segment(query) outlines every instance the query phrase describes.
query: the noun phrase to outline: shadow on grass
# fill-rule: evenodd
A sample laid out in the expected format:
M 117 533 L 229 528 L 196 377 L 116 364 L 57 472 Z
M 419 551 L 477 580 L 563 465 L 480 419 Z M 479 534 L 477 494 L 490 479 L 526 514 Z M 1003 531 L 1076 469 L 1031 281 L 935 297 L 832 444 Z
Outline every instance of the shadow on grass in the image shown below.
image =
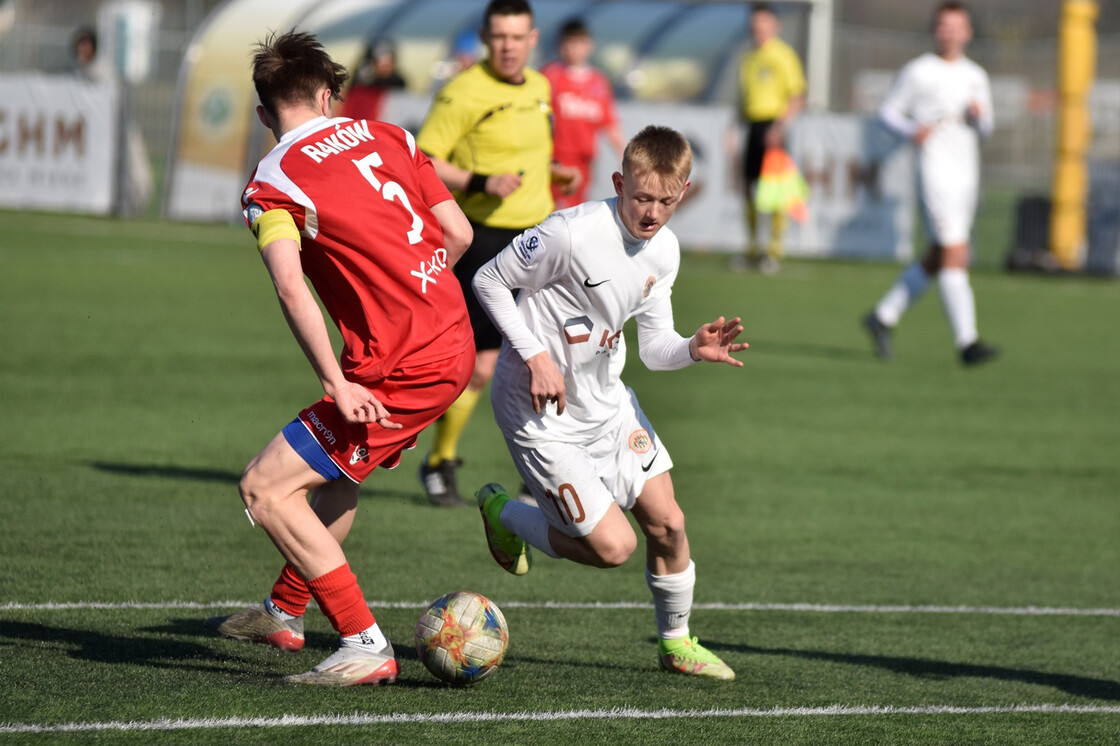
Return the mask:
M 170 465 L 132 464 L 105 462 L 91 462 L 91 466 L 100 471 L 127 476 L 149 478 L 154 477 L 238 485 L 242 473 L 223 470 Z M 430 504 L 418 485 L 417 490 L 381 489 L 376 488 L 376 474 L 361 490 L 360 496 L 365 498 L 389 499 L 424 505 Z
M 73 629 L 34 623 L 6 621 L 0 620 L 0 641 L 39 641 L 70 649 L 70 655 L 75 658 L 99 663 L 144 665 L 149 667 L 178 670 L 186 669 L 204 672 L 228 674 L 232 673 L 249 674 L 254 672 L 240 665 L 242 661 L 198 644 L 168 639 L 158 639 L 133 636 L 114 636 L 87 629 Z
M 977 664 L 958 663 L 909 657 L 836 653 L 825 651 L 770 648 L 736 645 L 722 645 L 705 641 L 705 645 L 713 650 L 729 650 L 760 655 L 785 656 L 878 668 L 919 678 L 946 679 L 960 677 L 984 678 L 1052 687 L 1073 695 L 1103 700 L 1120 701 L 1120 682 L 1073 675 Z
M 842 360 L 875 361 L 874 356 L 870 349 L 811 344 L 782 342 L 769 340 L 755 341 L 748 340 L 751 344 L 750 355 L 769 354 L 791 357 L 802 357 L 820 359 L 829 361 Z
M 92 462 L 91 466 L 98 470 L 127 476 L 167 478 L 211 482 L 216 482 L 236 485 L 240 480 L 242 474 L 223 470 L 176 466 L 172 465 L 151 465 L 102 462 Z

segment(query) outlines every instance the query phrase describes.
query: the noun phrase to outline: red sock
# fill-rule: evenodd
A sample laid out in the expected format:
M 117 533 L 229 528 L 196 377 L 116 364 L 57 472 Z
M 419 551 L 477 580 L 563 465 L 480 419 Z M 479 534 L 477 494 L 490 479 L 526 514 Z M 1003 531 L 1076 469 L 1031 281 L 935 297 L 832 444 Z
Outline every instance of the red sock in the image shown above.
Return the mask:
M 272 589 L 271 598 L 274 604 L 283 611 L 294 616 L 302 616 L 312 597 L 311 592 L 306 582 L 289 563 L 286 563 Z
M 310 580 L 307 584 L 321 610 L 342 637 L 353 635 L 367 629 L 374 624 L 375 620 L 358 585 L 356 577 L 351 571 L 347 563 L 321 576 Z

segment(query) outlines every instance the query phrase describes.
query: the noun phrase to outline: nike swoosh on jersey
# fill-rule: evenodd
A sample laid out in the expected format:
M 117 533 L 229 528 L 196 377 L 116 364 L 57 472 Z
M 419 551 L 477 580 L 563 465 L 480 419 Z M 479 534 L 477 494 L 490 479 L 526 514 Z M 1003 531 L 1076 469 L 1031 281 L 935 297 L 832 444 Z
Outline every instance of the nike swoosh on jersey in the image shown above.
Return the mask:
M 648 472 L 652 466 L 659 452 L 655 452 L 653 458 L 646 464 L 641 467 L 643 472 Z
M 592 288 L 597 287 L 605 283 L 610 281 L 610 278 L 596 283 L 591 283 L 590 277 L 586 277 L 583 283 L 586 288 Z

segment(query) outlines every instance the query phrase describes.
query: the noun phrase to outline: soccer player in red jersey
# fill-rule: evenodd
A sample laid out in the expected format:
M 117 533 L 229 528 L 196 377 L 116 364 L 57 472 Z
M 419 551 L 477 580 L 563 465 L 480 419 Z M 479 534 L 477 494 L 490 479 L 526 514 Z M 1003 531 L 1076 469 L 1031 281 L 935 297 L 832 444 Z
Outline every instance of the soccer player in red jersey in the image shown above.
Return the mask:
M 581 19 L 573 18 L 561 27 L 558 50 L 560 59 L 545 66 L 541 71 L 551 84 L 554 134 L 554 159 L 564 165 L 577 167 L 581 174 L 580 187 L 573 193 L 567 193 L 557 184 L 552 187 L 556 209 L 571 207 L 586 202 L 591 174 L 591 166 L 597 151 L 597 136 L 602 131 L 620 158 L 624 144 L 615 107 L 612 87 L 606 76 L 588 63 L 594 48 L 589 30 Z
M 290 328 L 326 394 L 280 431 L 248 465 L 239 486 L 250 520 L 261 526 L 287 561 L 267 600 L 232 615 L 207 620 L 207 626 L 222 635 L 295 651 L 304 646 L 302 615 L 312 597 L 342 637 L 340 649 L 305 674 L 286 677 L 288 683 L 339 686 L 393 682 L 400 671 L 392 647 L 375 621 L 341 547 L 355 517 L 359 483 L 377 467 L 394 467 L 422 429 L 435 420 L 464 390 L 474 366 L 473 336 L 460 286 L 450 270 L 472 239 L 472 228 L 408 131 L 381 122 L 328 117 L 347 75 L 310 34 L 290 32 L 259 43 L 253 61 L 253 78 L 260 101 L 258 117 L 276 136 L 279 144 L 260 162 L 242 196 L 244 211 Z M 303 276 L 307 276 L 343 339 L 341 358 L 336 360 L 323 315 Z

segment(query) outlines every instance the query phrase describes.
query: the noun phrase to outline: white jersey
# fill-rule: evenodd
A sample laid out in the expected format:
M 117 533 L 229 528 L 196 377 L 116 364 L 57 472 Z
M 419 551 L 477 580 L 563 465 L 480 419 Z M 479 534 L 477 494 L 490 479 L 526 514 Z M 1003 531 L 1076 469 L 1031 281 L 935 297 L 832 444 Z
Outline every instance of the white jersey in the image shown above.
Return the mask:
M 629 318 L 637 320 L 640 353 L 644 363 L 652 369 L 674 369 L 690 365 L 689 342 L 673 330 L 671 289 L 679 268 L 679 245 L 674 233 L 664 227 L 648 242 L 634 238 L 619 220 L 615 199 L 590 202 L 552 214 L 540 225 L 524 232 L 476 274 L 473 284 L 477 295 L 504 337 L 492 384 L 492 404 L 496 420 L 507 439 L 526 446 L 543 441 L 589 444 L 608 431 L 621 410 L 631 411 L 630 392 L 620 379 L 627 354 L 622 329 Z M 530 372 L 524 361 L 545 350 L 565 377 L 566 410 L 560 416 L 551 402 L 542 413 L 534 412 L 530 395 Z M 513 288 L 521 291 L 515 302 L 510 293 Z
M 935 241 L 944 244 L 967 242 L 978 193 L 979 181 L 979 137 L 989 135 L 993 128 L 992 104 L 989 79 L 984 69 L 965 56 L 950 62 L 931 52 L 913 60 L 901 69 L 880 109 L 880 117 L 892 130 L 909 139 L 920 126 L 931 126 L 932 130 L 919 149 L 918 158 L 921 195 L 928 227 Z M 974 119 L 967 112 L 974 101 L 980 108 L 979 116 Z

